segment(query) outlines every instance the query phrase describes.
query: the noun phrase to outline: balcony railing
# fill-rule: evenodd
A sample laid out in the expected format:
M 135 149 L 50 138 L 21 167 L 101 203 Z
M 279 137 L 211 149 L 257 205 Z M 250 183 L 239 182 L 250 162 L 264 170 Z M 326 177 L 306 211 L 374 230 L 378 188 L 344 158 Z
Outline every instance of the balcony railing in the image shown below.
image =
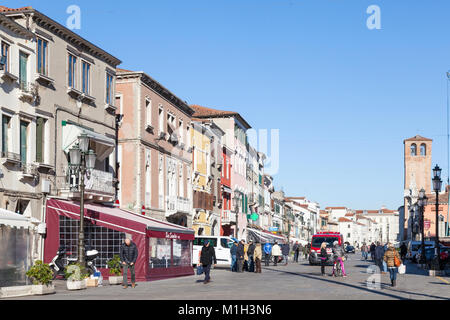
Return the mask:
M 222 213 L 222 224 L 236 223 L 236 214 L 230 210 L 224 210 Z
M 106 172 L 98 170 L 91 170 L 90 175 L 85 175 L 85 193 L 89 193 L 101 195 L 105 195 L 109 196 L 115 194 L 115 190 L 113 180 L 113 174 L 109 172 Z M 79 175 L 71 167 L 66 167 L 66 180 L 65 184 L 59 189 L 67 189 L 71 192 L 79 192 L 79 187 L 80 179 Z
M 21 155 L 16 153 L 10 152 L 1 152 L 1 158 L 4 159 L 4 162 L 17 163 L 21 162 L 20 156 Z
M 192 209 L 191 201 L 188 199 L 180 197 L 176 197 L 172 196 L 171 197 L 167 196 L 166 199 L 166 215 L 170 215 L 175 213 L 177 212 L 181 212 L 189 214 L 191 213 Z
M 177 199 L 177 203 L 176 207 L 178 212 L 182 212 L 191 213 L 192 209 L 190 200 L 186 198 L 178 197 Z
M 35 99 L 37 96 L 37 87 L 35 83 L 27 82 L 20 82 L 19 84 L 21 92 L 20 97 L 24 99 Z

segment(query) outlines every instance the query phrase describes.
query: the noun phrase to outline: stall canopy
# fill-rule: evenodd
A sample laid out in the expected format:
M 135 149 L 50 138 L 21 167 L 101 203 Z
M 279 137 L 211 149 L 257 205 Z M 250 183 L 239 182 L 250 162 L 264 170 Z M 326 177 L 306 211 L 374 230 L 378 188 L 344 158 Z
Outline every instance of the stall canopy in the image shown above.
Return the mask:
M 0 225 L 7 225 L 13 227 L 18 227 L 18 228 L 22 227 L 27 228 L 31 226 L 30 219 L 14 212 L 3 209 L 0 208 Z
M 85 204 L 85 221 L 91 226 L 94 234 L 92 241 L 94 246 L 100 246 L 92 248 L 100 251 L 106 245 L 99 239 L 107 234 L 108 250 L 110 250 L 111 240 L 116 239 L 114 251 L 118 251 L 117 242 L 121 243 L 119 236 L 131 235 L 133 241 L 138 248 L 139 254 L 136 264 L 136 277 L 138 280 L 149 280 L 150 275 L 148 270 L 149 252 L 149 238 L 175 239 L 178 240 L 193 240 L 195 234 L 194 230 L 127 211 L 118 208 L 105 206 L 98 204 Z M 50 262 L 61 244 L 60 240 L 62 237 L 71 238 L 77 237 L 76 233 L 73 234 L 74 230 L 63 217 L 73 220 L 80 220 L 80 209 L 79 204 L 71 201 L 53 199 L 47 200 L 47 208 L 46 219 L 48 231 L 48 235 L 45 242 L 44 257 L 45 262 Z M 120 235 L 114 234 L 114 232 L 120 233 Z M 101 229 L 94 229 L 99 226 Z M 103 261 L 102 265 L 106 265 Z
M 284 242 L 286 241 L 285 237 L 273 234 L 267 231 L 262 231 L 255 229 L 247 228 L 248 234 L 248 238 L 254 241 L 258 241 L 262 243 L 268 243 L 266 242 L 272 243 L 276 241 L 279 242 Z
M 102 161 L 114 150 L 115 144 L 115 140 L 104 135 L 97 133 L 93 131 L 79 126 L 74 124 L 65 124 L 63 128 L 62 148 L 64 152 L 68 153 L 70 148 L 71 148 L 78 142 L 78 138 L 83 134 L 86 134 L 90 139 L 93 149 L 97 155 L 97 160 Z

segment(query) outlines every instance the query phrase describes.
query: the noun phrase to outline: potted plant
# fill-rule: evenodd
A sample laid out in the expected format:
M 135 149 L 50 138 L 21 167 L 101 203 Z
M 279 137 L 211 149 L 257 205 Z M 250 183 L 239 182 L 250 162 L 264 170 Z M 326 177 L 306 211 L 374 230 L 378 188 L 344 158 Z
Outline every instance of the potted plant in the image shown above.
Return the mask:
M 120 259 L 119 255 L 114 255 L 113 259 L 109 260 L 107 264 L 110 274 L 108 281 L 109 279 L 109 284 L 111 285 L 115 285 L 122 284 L 123 280 L 121 266 Z
M 72 264 L 66 267 L 65 271 L 64 269 L 65 276 L 67 280 L 66 282 L 68 291 L 69 290 L 77 290 L 86 289 L 87 285 L 87 280 L 86 280 L 89 276 L 89 274 L 86 269 L 86 268 L 82 266 L 78 263 L 74 264 Z
M 44 264 L 42 260 L 37 260 L 33 266 L 27 271 L 26 275 L 31 279 L 33 283 L 32 288 L 32 294 L 41 295 L 50 294 L 55 293 L 55 289 L 52 283 L 53 275 L 52 269 L 50 268 L 48 264 Z

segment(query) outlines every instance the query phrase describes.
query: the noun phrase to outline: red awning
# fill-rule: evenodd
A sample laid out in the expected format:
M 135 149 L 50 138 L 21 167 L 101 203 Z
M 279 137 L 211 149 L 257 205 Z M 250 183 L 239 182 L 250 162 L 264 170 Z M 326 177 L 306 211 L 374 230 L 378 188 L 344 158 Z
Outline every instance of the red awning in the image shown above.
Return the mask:
M 195 234 L 194 230 L 167 222 L 161 221 L 145 216 L 113 207 L 109 207 L 98 204 L 85 204 L 85 218 L 104 226 L 119 231 L 127 233 L 137 233 L 151 237 L 186 240 L 194 240 Z M 46 206 L 50 209 L 56 210 L 59 215 L 63 215 L 71 217 L 75 219 L 79 219 L 80 208 L 78 203 L 72 201 L 49 199 Z

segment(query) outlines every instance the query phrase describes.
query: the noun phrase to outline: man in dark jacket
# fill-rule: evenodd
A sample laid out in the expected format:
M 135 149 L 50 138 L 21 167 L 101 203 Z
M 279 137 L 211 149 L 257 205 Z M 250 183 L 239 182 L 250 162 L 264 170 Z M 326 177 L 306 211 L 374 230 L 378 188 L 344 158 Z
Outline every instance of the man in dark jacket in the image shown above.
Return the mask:
M 408 249 L 407 251 L 407 247 L 405 243 L 403 243 L 400 248 L 400 252 L 401 258 L 404 262 L 405 261 Z
M 288 260 L 290 252 L 290 247 L 289 243 L 287 243 L 282 246 L 282 251 L 283 259 L 285 263 L 284 266 L 288 265 Z
M 254 272 L 255 270 L 254 255 L 255 247 L 256 247 L 252 240 L 250 240 L 248 249 L 247 253 L 248 259 L 249 268 L 248 269 L 249 272 Z
M 269 263 L 271 258 L 272 244 L 268 242 L 264 245 L 265 262 L 265 266 L 269 266 Z
M 243 272 L 243 266 L 245 257 L 243 256 L 245 255 L 244 248 L 244 240 L 241 240 L 237 248 L 236 254 L 237 264 L 237 272 Z
M 293 247 L 294 255 L 294 262 L 297 262 L 298 264 L 298 259 L 300 251 L 300 246 L 297 240 Z
M 120 249 L 120 258 L 122 263 L 123 269 L 123 287 L 125 290 L 128 286 L 128 279 L 127 281 L 128 273 L 128 269 L 130 270 L 131 276 L 132 288 L 135 288 L 136 285 L 135 280 L 135 264 L 138 257 L 138 250 L 135 244 L 128 238 L 126 238 Z
M 236 272 L 237 268 L 236 263 L 236 256 L 238 244 L 236 241 L 234 241 L 230 249 L 231 261 L 231 270 L 232 272 Z
M 371 258 L 374 262 L 375 260 L 375 252 L 376 246 L 372 241 L 371 247 L 370 245 L 370 250 Z
M 380 272 L 383 273 L 384 273 L 383 266 L 383 260 L 385 251 L 383 246 L 382 246 L 380 242 L 377 242 L 377 245 L 375 249 L 375 264 L 380 268 Z
M 201 252 L 200 261 L 201 265 L 202 264 L 205 275 L 204 284 L 206 284 L 210 282 L 210 270 L 213 263 L 214 263 L 214 267 L 217 263 L 214 247 L 210 245 L 209 240 L 205 241 L 205 242 Z

